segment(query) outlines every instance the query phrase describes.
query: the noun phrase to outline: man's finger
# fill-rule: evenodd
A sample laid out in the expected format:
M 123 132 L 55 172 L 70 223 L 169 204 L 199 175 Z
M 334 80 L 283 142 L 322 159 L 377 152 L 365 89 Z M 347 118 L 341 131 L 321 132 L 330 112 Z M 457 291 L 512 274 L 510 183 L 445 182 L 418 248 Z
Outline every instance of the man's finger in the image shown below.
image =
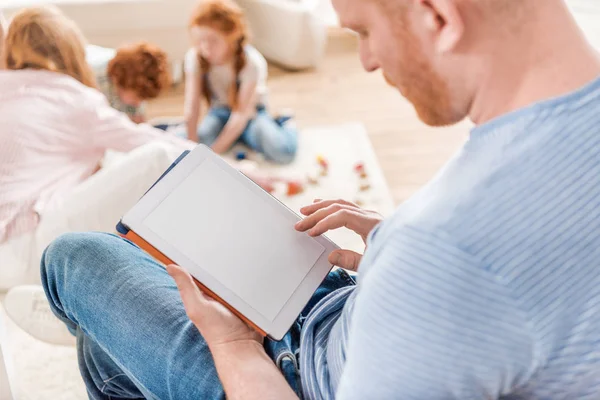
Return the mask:
M 314 203 L 310 205 L 304 207 L 299 210 L 303 215 L 308 216 L 314 213 L 319 210 L 330 206 L 334 204 L 338 204 L 343 205 L 354 208 L 360 208 L 356 204 L 342 199 L 332 200 L 327 200 L 315 199 Z
M 347 250 L 336 250 L 329 255 L 328 259 L 331 264 L 338 267 L 353 271 L 357 271 L 359 265 L 362 258 L 362 255 L 353 251 Z
M 362 236 L 360 221 L 364 216 L 357 211 L 350 209 L 340 209 L 320 220 L 308 231 L 309 235 L 315 237 L 323 234 L 331 230 L 345 227 L 357 233 Z
M 182 268 L 180 266 L 172 264 L 167 266 L 167 271 L 174 279 L 179 291 L 187 313 L 190 319 L 194 320 L 197 318 L 201 318 L 202 309 L 204 305 L 206 305 L 207 300 L 195 284 L 190 274 Z
M 298 231 L 303 232 L 308 230 L 312 228 L 316 225 L 322 220 L 332 214 L 345 209 L 354 210 L 351 206 L 335 203 L 324 208 L 320 209 L 297 223 L 296 223 L 295 227 Z

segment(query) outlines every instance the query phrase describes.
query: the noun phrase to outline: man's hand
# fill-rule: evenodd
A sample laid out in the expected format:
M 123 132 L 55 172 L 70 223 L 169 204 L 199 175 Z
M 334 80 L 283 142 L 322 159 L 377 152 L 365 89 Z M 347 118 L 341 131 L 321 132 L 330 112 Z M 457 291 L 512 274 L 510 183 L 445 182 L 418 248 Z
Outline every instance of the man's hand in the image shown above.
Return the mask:
M 296 224 L 296 230 L 303 232 L 308 231 L 309 235 L 314 236 L 318 236 L 332 230 L 343 227 L 347 228 L 359 234 L 365 243 L 368 235 L 373 228 L 382 221 L 383 217 L 379 214 L 373 211 L 363 210 L 355 204 L 344 200 L 316 200 L 313 204 L 302 208 L 300 212 L 307 217 Z M 360 262 L 362 255 L 349 250 L 338 250 L 331 253 L 329 257 L 329 262 L 336 266 L 344 268 L 349 270 L 356 271 Z
M 169 265 L 166 270 L 174 279 L 179 290 L 187 315 L 203 336 L 212 352 L 217 352 L 227 347 L 234 347 L 245 343 L 252 344 L 262 344 L 262 337 L 255 331 L 221 304 L 202 293 L 189 273 L 177 265 Z
M 196 285 L 188 272 L 175 265 L 169 265 L 166 270 L 174 279 L 180 292 L 187 315 L 198 329 L 206 341 L 212 354 L 219 377 L 223 385 L 227 398 L 234 399 L 261 400 L 269 399 L 286 400 L 299 399 L 293 391 L 275 364 L 267 355 L 262 345 L 262 339 L 260 335 L 222 305 L 202 293 Z

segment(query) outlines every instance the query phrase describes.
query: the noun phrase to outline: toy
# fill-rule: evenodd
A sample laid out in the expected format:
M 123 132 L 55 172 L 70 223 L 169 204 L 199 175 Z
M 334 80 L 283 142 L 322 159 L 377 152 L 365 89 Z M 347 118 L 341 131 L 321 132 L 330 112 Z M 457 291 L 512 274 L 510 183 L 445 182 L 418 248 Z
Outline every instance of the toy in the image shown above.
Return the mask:
M 329 165 L 327 161 L 322 155 L 318 155 L 316 158 L 317 163 L 319 164 L 321 168 L 320 175 L 323 176 L 327 176 L 328 172 Z
M 328 169 L 328 163 L 326 159 L 321 155 L 318 155 L 317 158 L 317 163 L 324 169 Z
M 287 183 L 287 195 L 289 196 L 293 196 L 303 192 L 304 190 L 302 183 L 295 181 L 291 181 Z
M 316 185 L 318 184 L 318 178 L 313 175 L 309 174 L 308 176 L 307 174 L 307 181 L 309 184 Z
M 370 189 L 371 187 L 372 186 L 368 183 L 364 183 L 360 185 L 359 190 L 361 191 L 365 191 Z
M 245 160 L 247 157 L 245 152 L 241 151 L 240 151 L 236 153 L 236 159 L 242 161 L 240 160 Z
M 354 170 L 359 174 L 360 178 L 367 178 L 367 174 L 365 170 L 364 164 L 361 162 L 360 162 L 355 165 Z

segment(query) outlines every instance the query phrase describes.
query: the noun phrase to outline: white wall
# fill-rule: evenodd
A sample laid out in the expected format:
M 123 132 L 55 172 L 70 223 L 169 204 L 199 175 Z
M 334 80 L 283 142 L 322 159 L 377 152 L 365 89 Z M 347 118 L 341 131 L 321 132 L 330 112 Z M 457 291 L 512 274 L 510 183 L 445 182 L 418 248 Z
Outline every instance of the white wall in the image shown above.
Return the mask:
M 600 50 L 600 0 L 568 0 L 567 2 L 577 21 L 590 41 L 596 48 Z
M 0 4 L 5 9 L 8 16 L 25 4 L 57 4 L 63 11 L 67 15 L 77 23 L 90 43 L 107 47 L 117 47 L 127 42 L 142 40 L 152 42 L 164 49 L 173 60 L 182 60 L 185 52 L 189 46 L 187 30 L 188 19 L 192 8 L 197 0 L 0 0 Z

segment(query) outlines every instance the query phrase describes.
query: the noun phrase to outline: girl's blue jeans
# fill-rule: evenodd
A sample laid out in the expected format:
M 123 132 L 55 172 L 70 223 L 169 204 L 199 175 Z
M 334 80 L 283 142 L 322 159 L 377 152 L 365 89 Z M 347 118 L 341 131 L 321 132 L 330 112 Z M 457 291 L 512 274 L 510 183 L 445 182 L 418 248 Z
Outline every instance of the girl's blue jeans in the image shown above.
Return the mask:
M 298 134 L 296 129 L 289 126 L 289 124 L 282 124 L 271 117 L 264 107 L 258 107 L 255 118 L 249 121 L 240 137 L 240 141 L 251 149 L 264 155 L 267 160 L 281 164 L 286 164 L 291 162 L 295 157 L 297 151 L 298 141 Z M 226 107 L 212 107 L 200 124 L 198 130 L 198 141 L 209 146 L 213 144 L 231 116 L 231 110 Z

